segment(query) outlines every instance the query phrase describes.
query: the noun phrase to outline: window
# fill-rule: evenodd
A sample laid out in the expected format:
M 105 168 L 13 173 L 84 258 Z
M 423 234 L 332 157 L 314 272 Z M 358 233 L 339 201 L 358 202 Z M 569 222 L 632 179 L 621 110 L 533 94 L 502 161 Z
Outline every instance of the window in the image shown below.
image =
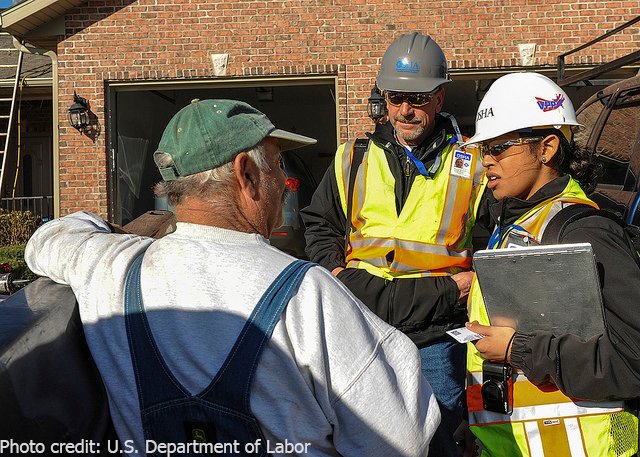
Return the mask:
M 600 180 L 600 184 L 617 186 L 622 190 L 626 179 L 640 125 L 640 89 L 634 88 L 624 92 L 617 97 L 615 105 L 609 113 L 595 146 L 595 152 L 598 160 L 603 166 L 604 174 Z M 597 136 L 599 132 L 592 131 L 604 108 L 610 102 L 610 97 L 603 97 L 585 108 L 578 114 L 578 121 L 585 126 L 585 129 L 577 133 L 575 139 L 578 146 L 585 147 L 590 137 Z

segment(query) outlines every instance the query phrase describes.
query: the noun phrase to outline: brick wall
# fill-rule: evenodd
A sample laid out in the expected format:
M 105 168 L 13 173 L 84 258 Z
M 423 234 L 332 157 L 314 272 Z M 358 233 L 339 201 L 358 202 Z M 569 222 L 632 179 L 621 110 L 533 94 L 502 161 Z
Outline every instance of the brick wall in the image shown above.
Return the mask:
M 380 59 L 389 43 L 399 34 L 414 31 L 430 34 L 443 48 L 452 69 L 516 67 L 520 65 L 518 43 L 537 43 L 535 66 L 555 66 L 555 57 L 607 31 L 640 14 L 640 1 L 582 1 L 510 0 L 403 2 L 380 0 L 297 0 L 292 1 L 186 0 L 91 0 L 66 15 L 67 36 L 58 44 L 60 88 L 60 116 L 61 214 L 85 207 L 107 214 L 106 175 L 106 145 L 104 132 L 93 141 L 68 126 L 66 113 L 75 89 L 91 101 L 91 106 L 104 130 L 104 81 L 204 78 L 213 76 L 209 53 L 229 53 L 227 76 L 336 74 L 339 79 L 338 101 L 342 139 L 370 124 L 366 116 L 366 102 Z M 632 27 L 622 35 L 572 59 L 568 63 L 599 63 L 637 49 L 639 27 Z

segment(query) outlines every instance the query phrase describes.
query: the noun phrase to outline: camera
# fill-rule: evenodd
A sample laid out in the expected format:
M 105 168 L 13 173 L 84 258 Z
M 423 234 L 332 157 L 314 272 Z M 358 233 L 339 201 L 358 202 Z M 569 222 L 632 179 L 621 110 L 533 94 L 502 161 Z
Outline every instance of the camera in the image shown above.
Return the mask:
M 513 410 L 513 391 L 512 370 L 511 366 L 500 363 L 485 361 L 483 363 L 483 382 L 481 390 L 483 405 L 484 410 L 505 414 L 511 414 Z

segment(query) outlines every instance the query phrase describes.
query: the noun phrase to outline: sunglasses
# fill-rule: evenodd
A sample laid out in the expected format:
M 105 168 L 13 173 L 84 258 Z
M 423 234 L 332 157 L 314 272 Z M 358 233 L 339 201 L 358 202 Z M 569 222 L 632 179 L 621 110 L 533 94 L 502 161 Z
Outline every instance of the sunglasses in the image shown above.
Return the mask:
M 512 146 L 533 143 L 541 141 L 545 138 L 543 137 L 522 137 L 524 138 L 513 139 L 505 141 L 501 143 L 490 145 L 483 143 L 479 143 L 479 149 L 481 158 L 485 158 L 488 155 L 493 157 L 494 159 L 499 160 L 499 156 Z M 506 157 L 502 157 L 501 159 Z
M 391 92 L 385 92 L 386 100 L 393 106 L 397 107 L 401 106 L 406 101 L 410 106 L 415 107 L 422 107 L 428 105 L 431 101 L 434 95 L 434 92 L 424 93 L 413 93 Z

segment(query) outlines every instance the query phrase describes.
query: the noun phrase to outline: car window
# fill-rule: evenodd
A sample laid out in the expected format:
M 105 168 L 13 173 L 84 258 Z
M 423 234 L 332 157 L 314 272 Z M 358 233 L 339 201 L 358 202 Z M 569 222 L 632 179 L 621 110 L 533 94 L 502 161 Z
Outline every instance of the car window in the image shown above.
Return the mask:
M 638 131 L 638 126 L 640 110 L 639 104 L 640 98 L 637 94 L 621 94 L 611 112 L 604 127 L 600 140 L 597 145 L 596 153 L 605 155 L 613 160 L 628 164 Z
M 602 131 L 600 138 L 596 146 L 596 153 L 607 166 L 607 174 L 605 178 L 612 183 L 626 185 L 625 180 L 639 131 L 640 123 L 640 89 L 633 89 L 621 93 L 611 111 Z
M 600 99 L 583 108 L 577 113 L 577 121 L 585 127 L 575 132 L 574 139 L 578 147 L 586 147 L 590 136 L 597 121 L 606 104 L 608 97 L 604 99 Z
M 596 159 L 602 166 L 603 174 L 599 180 L 599 184 L 612 185 L 622 187 L 628 163 L 623 161 L 613 159 L 612 151 L 607 148 L 610 144 L 609 139 L 601 136 L 596 147 Z M 594 132 L 594 127 L 606 106 L 609 102 L 610 96 L 600 98 L 584 108 L 580 110 L 577 116 L 578 122 L 585 126 L 584 128 L 576 132 L 575 137 L 576 145 L 583 148 L 587 146 L 589 140 L 592 135 L 597 135 L 598 132 Z
M 615 105 L 610 112 L 595 147 L 596 158 L 603 165 L 603 175 L 600 180 L 600 184 L 613 185 L 622 189 L 625 184 L 631 157 L 638 134 L 640 123 L 640 91 L 637 87 L 625 91 L 617 97 Z M 590 137 L 599 133 L 593 131 L 593 127 L 609 101 L 609 97 L 603 97 L 585 108 L 581 109 L 577 119 L 586 128 L 576 133 L 575 139 L 578 146 L 586 146 Z
M 624 185 L 624 190 L 637 191 L 637 180 L 640 173 L 640 88 L 637 87 L 630 90 L 623 92 L 618 99 L 613 111 L 623 113 L 625 119 L 622 121 L 624 140 L 620 146 L 624 149 L 625 153 L 629 154 L 628 162 L 629 164 L 625 178 Z

